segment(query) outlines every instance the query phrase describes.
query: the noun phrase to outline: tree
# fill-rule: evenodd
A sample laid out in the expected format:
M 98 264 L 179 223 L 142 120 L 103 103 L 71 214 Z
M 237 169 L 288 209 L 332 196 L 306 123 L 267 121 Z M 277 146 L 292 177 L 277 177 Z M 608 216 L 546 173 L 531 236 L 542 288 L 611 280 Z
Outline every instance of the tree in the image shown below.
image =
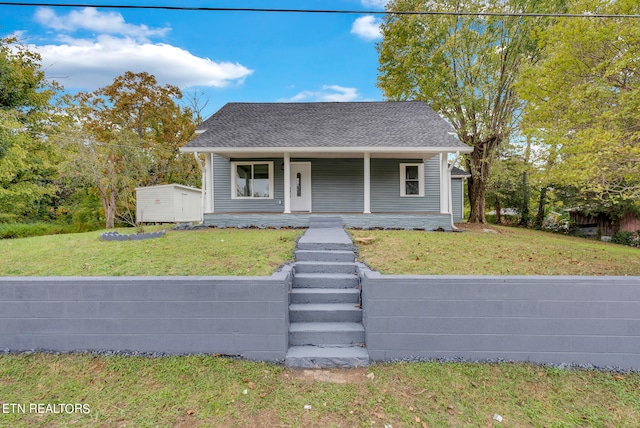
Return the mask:
M 525 132 L 550 147 L 555 154 L 555 160 L 549 169 L 550 180 L 559 185 L 574 188 L 584 203 L 612 214 L 637 203 L 640 196 L 640 28 L 635 20 L 583 18 L 559 21 L 546 32 L 543 39 L 544 60 L 524 71 L 518 90 L 528 102 L 523 123 Z M 640 4 L 635 0 L 576 0 L 571 7 L 571 12 L 580 13 L 586 10 L 603 13 L 620 14 L 640 14 Z
M 547 23 L 546 19 L 508 17 L 387 15 L 382 26 L 383 40 L 378 46 L 380 68 L 378 85 L 388 99 L 397 100 L 417 99 L 426 101 L 452 124 L 460 140 L 474 148 L 473 152 L 465 156 L 466 166 L 471 175 L 469 180 L 470 222 L 485 222 L 485 195 L 492 163 L 501 144 L 508 140 L 516 127 L 523 104 L 514 90 L 514 83 L 518 78 L 521 64 L 537 59 L 536 36 L 538 29 Z M 546 11 L 558 9 L 563 2 L 558 0 L 392 0 L 387 7 L 390 11 L 504 11 L 513 12 Z
M 176 102 L 182 95 L 178 88 L 170 85 L 160 86 L 153 75 L 127 72 L 122 76 L 117 77 L 111 85 L 89 93 L 81 93 L 76 96 L 78 106 L 75 110 L 75 124 L 82 124 L 82 132 L 78 133 L 73 126 L 69 126 L 66 141 L 75 147 L 75 156 L 67 171 L 74 171 L 97 188 L 104 209 L 106 228 L 113 228 L 120 207 L 130 206 L 134 187 L 171 183 L 194 184 L 199 182 L 197 165 L 192 157 L 180 153 L 179 148 L 193 137 L 195 127 L 192 120 L 192 112 L 179 106 Z
M 54 182 L 57 172 L 58 156 L 47 137 L 54 132 L 56 122 L 56 114 L 49 102 L 59 88 L 46 80 L 40 66 L 40 58 L 38 54 L 17 43 L 15 38 L 0 39 L 0 221 L 21 221 L 43 219 L 49 215 L 48 208 L 55 197 L 56 189 Z
M 508 152 L 499 154 L 493 164 L 487 187 L 487 201 L 492 202 L 496 213 L 496 222 L 501 222 L 501 208 L 512 208 L 516 210 L 521 219 L 527 219 L 528 213 L 528 207 L 529 189 L 523 178 L 527 176 L 530 165 L 521 157 L 511 152 Z

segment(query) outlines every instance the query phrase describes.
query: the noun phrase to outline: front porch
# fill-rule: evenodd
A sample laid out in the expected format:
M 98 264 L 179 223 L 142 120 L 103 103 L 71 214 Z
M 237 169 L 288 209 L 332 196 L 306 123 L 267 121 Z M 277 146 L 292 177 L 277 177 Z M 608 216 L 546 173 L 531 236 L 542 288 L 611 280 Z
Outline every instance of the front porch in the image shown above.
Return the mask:
M 408 213 L 389 212 L 379 213 L 301 213 L 204 213 L 204 225 L 218 227 L 253 227 L 276 228 L 286 227 L 305 228 L 309 227 L 310 217 L 319 218 L 341 217 L 344 228 L 359 228 L 408 229 L 416 229 L 428 231 L 440 230 L 451 231 L 451 215 L 447 213 L 430 212 Z

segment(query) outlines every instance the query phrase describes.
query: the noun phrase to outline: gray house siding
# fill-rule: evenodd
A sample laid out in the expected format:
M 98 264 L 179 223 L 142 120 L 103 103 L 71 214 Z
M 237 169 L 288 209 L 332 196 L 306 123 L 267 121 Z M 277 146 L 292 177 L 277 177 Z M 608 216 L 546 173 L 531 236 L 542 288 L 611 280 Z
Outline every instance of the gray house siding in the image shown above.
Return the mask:
M 323 158 L 292 158 L 290 162 L 311 162 L 312 198 L 312 212 L 321 213 L 358 213 L 364 210 L 364 164 L 362 159 L 355 158 L 351 159 Z M 440 212 L 439 202 L 440 194 L 438 156 L 425 161 L 424 197 L 400 197 L 400 163 L 418 163 L 422 160 L 410 159 L 371 159 L 371 209 L 372 213 L 401 212 Z M 284 211 L 284 194 L 283 190 L 284 174 L 282 167 L 283 159 L 279 158 L 261 159 L 242 159 L 242 161 L 263 160 L 274 162 L 274 199 L 233 199 L 231 195 L 231 178 L 230 161 L 214 155 L 214 209 L 216 213 L 280 213 Z
M 422 212 L 429 211 L 440 212 L 439 199 L 439 168 L 438 157 L 433 157 L 425 162 L 424 175 L 424 197 L 400 197 L 400 163 L 421 163 L 420 159 L 371 159 L 371 212 Z
M 464 210 L 463 205 L 463 184 L 464 180 L 460 178 L 452 178 L 452 206 L 453 212 L 454 222 L 461 222 L 463 219 Z

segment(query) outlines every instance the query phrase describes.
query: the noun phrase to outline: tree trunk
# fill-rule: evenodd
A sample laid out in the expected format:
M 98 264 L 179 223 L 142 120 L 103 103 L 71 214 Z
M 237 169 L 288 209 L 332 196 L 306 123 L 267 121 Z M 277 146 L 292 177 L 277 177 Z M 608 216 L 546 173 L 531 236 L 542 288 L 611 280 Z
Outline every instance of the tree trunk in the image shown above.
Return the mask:
M 473 180 L 473 176 L 469 178 L 468 188 L 470 207 L 471 209 L 468 222 L 471 223 L 486 223 L 485 213 L 486 209 L 485 200 L 486 184 L 477 179 Z
M 523 174 L 522 181 L 523 190 L 522 195 L 523 198 L 521 208 L 521 215 L 519 223 L 522 226 L 526 227 L 529 225 L 530 217 L 530 210 L 529 206 L 530 190 L 528 176 L 528 172 L 524 170 Z
M 545 212 L 546 198 L 547 188 L 543 187 L 540 191 L 539 203 L 537 212 L 535 220 L 535 228 L 542 228 L 543 222 L 544 222 Z
M 496 219 L 496 224 L 501 224 L 501 207 L 500 200 L 496 195 L 495 197 L 495 203 Z
M 494 149 L 498 142 L 498 138 L 494 138 L 487 141 L 480 142 L 474 145 L 474 150 L 466 157 L 466 166 L 471 175 L 468 181 L 468 195 L 471 209 L 468 222 L 471 223 L 486 223 L 485 213 L 486 209 L 486 188 L 490 172 L 491 160 L 491 154 L 495 151 Z
M 523 173 L 522 182 L 523 189 L 522 190 L 522 194 L 523 200 L 522 200 L 520 224 L 521 226 L 528 227 L 529 223 L 531 219 L 530 208 L 530 190 L 529 175 L 528 171 L 531 155 L 531 139 L 527 137 L 527 142 L 524 159 L 526 169 Z
M 101 201 L 105 215 L 105 229 L 112 229 L 114 228 L 116 209 L 116 196 L 112 189 L 106 189 L 102 187 L 97 187 L 100 195 Z
M 106 229 L 113 229 L 115 220 L 116 208 L 116 200 L 114 192 L 110 192 L 109 199 L 105 210 L 106 224 Z

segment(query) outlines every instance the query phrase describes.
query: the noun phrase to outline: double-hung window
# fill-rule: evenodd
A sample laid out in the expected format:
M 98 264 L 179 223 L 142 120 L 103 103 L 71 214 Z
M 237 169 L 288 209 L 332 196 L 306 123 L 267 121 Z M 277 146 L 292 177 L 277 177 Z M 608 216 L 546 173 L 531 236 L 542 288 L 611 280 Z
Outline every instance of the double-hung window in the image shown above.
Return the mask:
M 236 199 L 247 198 L 252 198 L 273 199 L 273 162 L 232 162 L 232 198 Z
M 424 163 L 400 163 L 400 196 L 404 197 L 408 197 L 412 196 L 416 197 L 420 197 L 424 196 Z

